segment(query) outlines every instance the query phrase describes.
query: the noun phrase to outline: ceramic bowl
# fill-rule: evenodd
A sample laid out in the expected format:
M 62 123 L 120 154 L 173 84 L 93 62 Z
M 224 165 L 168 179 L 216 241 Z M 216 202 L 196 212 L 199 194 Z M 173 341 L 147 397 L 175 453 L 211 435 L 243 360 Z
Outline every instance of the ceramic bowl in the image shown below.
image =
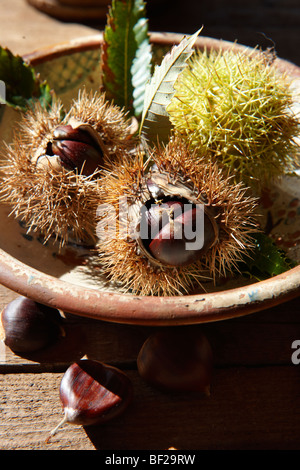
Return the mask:
M 207 292 L 195 292 L 190 295 L 167 297 L 144 297 L 123 293 L 116 288 L 111 287 L 105 279 L 93 279 L 85 271 L 86 248 L 69 243 L 61 253 L 51 241 L 44 245 L 36 234 L 28 234 L 20 221 L 9 215 L 10 209 L 5 206 L 0 206 L 1 229 L 0 234 L 0 283 L 12 290 L 40 302 L 70 313 L 111 322 L 147 325 L 184 325 L 223 320 L 256 312 L 294 298 L 300 294 L 300 265 L 282 274 L 260 282 L 237 278 L 213 287 L 207 286 Z M 102 34 L 57 45 L 50 48 L 33 52 L 25 57 L 55 90 L 66 105 L 77 96 L 79 88 L 84 85 L 89 89 L 97 90 L 99 83 L 99 62 Z M 268 190 L 263 206 L 264 216 L 273 223 L 270 233 L 280 239 L 281 245 L 298 264 L 300 260 L 300 191 L 299 178 L 295 176 L 284 179 L 281 183 Z M 152 33 L 151 40 L 157 61 L 172 47 L 182 39 L 182 35 L 167 33 Z M 2 111 L 0 129 L 2 139 L 7 142 L 11 141 L 15 125 L 20 118 L 19 113 L 6 106 Z M 225 49 L 233 47 L 238 50 L 244 50 L 245 46 L 203 37 L 199 37 L 195 47 L 211 49 Z M 300 68 L 282 59 L 276 59 L 276 67 L 287 72 L 293 81 L 296 94 L 300 89 Z

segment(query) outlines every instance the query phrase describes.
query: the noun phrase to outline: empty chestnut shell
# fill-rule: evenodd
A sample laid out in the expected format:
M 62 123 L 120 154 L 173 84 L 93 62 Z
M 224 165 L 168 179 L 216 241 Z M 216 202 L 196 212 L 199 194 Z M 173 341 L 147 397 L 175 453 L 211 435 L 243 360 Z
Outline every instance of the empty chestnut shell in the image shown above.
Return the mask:
M 175 329 L 168 329 L 159 331 L 151 335 L 144 343 L 138 355 L 137 362 L 138 371 L 141 377 L 148 383 L 154 387 L 164 391 L 191 391 L 202 392 L 209 395 L 213 366 L 213 357 L 211 345 L 206 337 L 201 331 L 175 327 Z
M 33 352 L 41 349 L 55 342 L 60 336 L 64 334 L 62 326 L 62 318 L 58 310 L 41 304 L 23 296 L 19 296 L 8 304 L 3 310 L 1 314 L 2 338 L 5 344 L 14 352 L 23 353 Z
M 71 365 L 63 375 L 60 386 L 60 398 L 64 412 L 64 418 L 50 434 L 49 438 L 55 434 L 60 426 L 65 423 L 87 426 L 106 422 L 120 415 L 127 407 L 131 401 L 133 396 L 133 389 L 132 384 L 127 375 L 117 368 L 94 360 L 83 359 Z

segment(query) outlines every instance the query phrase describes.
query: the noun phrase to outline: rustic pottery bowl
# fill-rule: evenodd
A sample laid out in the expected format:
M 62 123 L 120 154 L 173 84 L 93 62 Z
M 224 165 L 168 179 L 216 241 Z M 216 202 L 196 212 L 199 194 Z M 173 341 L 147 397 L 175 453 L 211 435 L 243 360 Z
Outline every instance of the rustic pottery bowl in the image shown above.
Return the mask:
M 111 0 L 26 0 L 28 4 L 34 7 L 44 13 L 55 18 L 66 21 L 79 21 L 92 20 L 94 21 L 105 20 L 108 10 L 108 6 Z
M 85 248 L 70 243 L 61 253 L 51 241 L 44 245 L 37 234 L 28 234 L 20 222 L 9 215 L 10 209 L 0 205 L 1 230 L 0 235 L 0 283 L 12 290 L 40 302 L 70 313 L 106 321 L 131 324 L 152 325 L 174 325 L 195 324 L 227 319 L 252 313 L 268 308 L 294 298 L 300 294 L 300 176 L 287 177 L 279 184 L 267 190 L 265 199 L 262 207 L 268 220 L 272 220 L 271 235 L 281 240 L 281 245 L 299 265 L 283 274 L 259 282 L 236 278 L 213 287 L 208 285 L 206 292 L 196 292 L 189 295 L 169 297 L 142 297 L 123 293 L 116 288 L 112 288 L 105 280 L 91 278 L 85 271 L 84 259 L 87 253 Z M 96 90 L 99 86 L 99 52 L 103 35 L 98 35 L 61 44 L 31 54 L 25 57 L 49 83 L 66 104 L 76 97 L 80 88 L 84 85 L 89 89 Z M 0 125 L 1 141 L 10 142 L 14 131 L 14 126 L 20 117 L 17 111 L 7 107 L 0 109 Z M 158 61 L 171 47 L 182 39 L 182 35 L 167 33 L 153 33 L 150 38 Z M 200 48 L 245 50 L 245 46 L 203 37 L 199 37 L 195 46 Z M 287 71 L 293 82 L 295 93 L 300 91 L 300 68 L 282 59 L 276 59 L 276 66 L 283 71 Z

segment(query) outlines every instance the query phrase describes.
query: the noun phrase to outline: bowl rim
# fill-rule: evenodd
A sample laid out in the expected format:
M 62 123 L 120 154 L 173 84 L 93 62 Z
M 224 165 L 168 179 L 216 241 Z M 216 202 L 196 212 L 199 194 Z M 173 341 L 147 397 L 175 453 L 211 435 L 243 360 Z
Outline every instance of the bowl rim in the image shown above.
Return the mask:
M 23 263 L 0 248 L 0 283 L 4 286 L 17 293 L 65 312 L 109 322 L 131 324 L 150 325 L 187 325 L 212 322 L 239 317 L 267 309 L 300 296 L 300 265 L 284 273 L 271 278 L 244 286 L 203 294 L 164 297 L 148 296 L 142 296 L 97 290 L 93 288 L 78 285 L 52 276 L 39 271 Z M 76 39 L 44 48 L 25 55 L 24 59 L 33 66 L 59 57 L 66 54 L 71 54 L 82 51 L 99 48 L 104 36 L 100 34 Z M 209 49 L 216 48 L 253 51 L 253 48 L 236 43 L 200 36 L 195 43 L 196 47 Z M 168 45 L 178 44 L 184 34 L 167 33 L 150 33 L 150 39 L 153 44 Z M 300 78 L 300 67 L 288 61 L 277 57 L 276 66 L 295 78 Z

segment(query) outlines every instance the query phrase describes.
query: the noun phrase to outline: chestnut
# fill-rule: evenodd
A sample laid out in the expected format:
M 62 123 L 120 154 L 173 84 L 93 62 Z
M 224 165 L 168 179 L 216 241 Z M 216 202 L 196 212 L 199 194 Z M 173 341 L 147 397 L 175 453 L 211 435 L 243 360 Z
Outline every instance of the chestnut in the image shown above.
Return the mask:
M 140 239 L 145 249 L 154 259 L 167 266 L 182 266 L 191 264 L 202 258 L 207 249 L 212 246 L 215 240 L 215 229 L 210 219 L 204 211 L 202 220 L 201 215 L 201 209 L 200 205 L 187 202 L 179 198 L 166 198 L 162 201 L 154 204 L 147 204 L 141 208 L 141 219 L 139 227 L 140 231 Z
M 95 131 L 86 126 L 74 128 L 69 124 L 58 126 L 53 132 L 53 139 L 48 142 L 46 156 L 48 159 L 54 156 L 58 156 L 61 166 L 68 170 L 77 170 L 86 176 L 92 175 L 96 171 L 101 168 L 103 161 L 103 152 L 98 142 L 94 136 Z
M 140 376 L 148 383 L 152 386 L 165 392 L 178 391 L 189 391 L 201 392 L 209 396 L 213 365 L 213 355 L 210 343 L 201 330 L 182 327 L 175 327 L 157 331 L 148 337 L 141 348 L 137 358 L 137 366 Z
M 61 380 L 59 393 L 64 413 L 63 419 L 58 425 L 50 434 L 47 441 L 53 436 L 62 425 L 66 423 L 86 426 L 104 423 L 120 415 L 127 407 L 131 401 L 133 396 L 133 387 L 131 381 L 127 375 L 119 369 L 110 365 L 95 360 L 87 359 L 81 359 L 68 367 Z
M 181 214 L 183 210 L 183 204 L 181 201 L 167 200 L 160 203 L 151 204 L 149 208 L 146 205 L 141 208 L 141 236 L 145 239 L 151 239 L 155 238 L 164 227 L 170 223 L 170 220 L 173 220 Z
M 23 296 L 20 296 L 8 303 L 1 313 L 2 339 L 5 344 L 13 351 L 19 353 L 28 353 L 37 351 L 55 342 L 64 332 L 62 325 L 63 320 L 58 309 L 49 307 Z

